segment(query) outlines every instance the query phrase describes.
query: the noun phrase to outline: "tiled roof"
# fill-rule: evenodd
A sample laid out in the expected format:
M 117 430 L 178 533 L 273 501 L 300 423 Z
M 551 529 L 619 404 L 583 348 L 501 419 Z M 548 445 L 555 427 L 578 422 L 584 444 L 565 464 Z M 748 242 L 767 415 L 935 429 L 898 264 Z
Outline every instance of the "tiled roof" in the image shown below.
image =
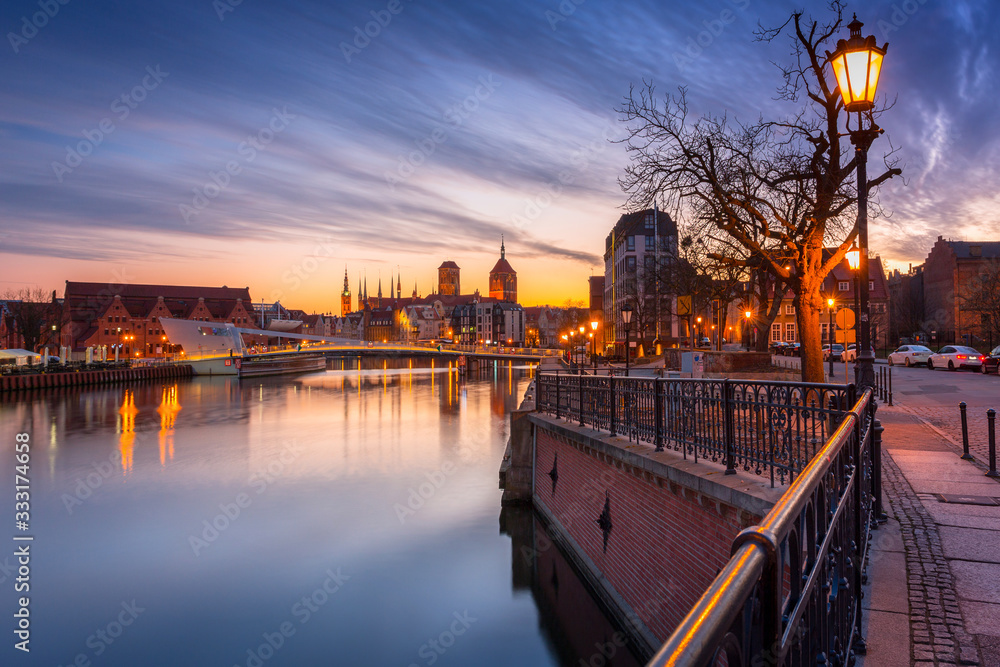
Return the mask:
M 498 273 L 516 274 L 516 272 L 505 258 L 501 257 L 494 266 L 490 273 L 492 275 Z

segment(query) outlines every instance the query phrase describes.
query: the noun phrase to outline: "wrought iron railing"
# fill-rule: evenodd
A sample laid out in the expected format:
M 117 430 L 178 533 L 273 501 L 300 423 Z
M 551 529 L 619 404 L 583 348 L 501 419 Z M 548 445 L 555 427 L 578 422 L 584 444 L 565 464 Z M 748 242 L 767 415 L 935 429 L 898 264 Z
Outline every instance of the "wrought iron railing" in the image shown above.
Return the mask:
M 542 373 L 538 376 L 537 410 L 604 431 L 653 444 L 658 452 L 669 448 L 695 460 L 704 459 L 725 465 L 727 475 L 740 470 L 770 477 L 771 485 L 789 483 L 803 470 L 834 431 L 851 404 L 853 386 L 786 382 L 718 379 L 666 379 Z
M 863 571 L 868 557 L 869 536 L 880 512 L 880 432 L 871 389 L 864 392 L 830 437 L 759 525 L 742 531 L 734 543 L 732 558 L 648 665 L 655 667 L 705 667 L 711 665 L 851 665 L 856 654 L 864 653 L 864 641 L 861 635 Z

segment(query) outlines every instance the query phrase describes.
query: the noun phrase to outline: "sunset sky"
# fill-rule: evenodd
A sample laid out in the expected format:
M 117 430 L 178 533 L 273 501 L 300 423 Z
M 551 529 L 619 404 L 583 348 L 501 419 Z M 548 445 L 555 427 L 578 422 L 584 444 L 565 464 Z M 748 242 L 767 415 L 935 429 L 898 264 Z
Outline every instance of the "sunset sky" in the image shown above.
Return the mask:
M 602 2 L 595 0 L 484 2 L 391 0 L 275 3 L 240 0 L 111 3 L 76 0 L 6 0 L 0 11 L 4 37 L 0 72 L 0 290 L 36 285 L 61 292 L 64 280 L 249 286 L 255 300 L 280 298 L 287 307 L 336 312 L 346 264 L 353 293 L 363 273 L 371 291 L 401 271 L 404 294 L 430 292 L 440 262 L 454 259 L 462 268 L 462 291 L 487 290 L 487 274 L 498 256 L 502 233 L 524 305 L 586 298 L 587 276 L 603 272 L 603 242 L 625 202 L 616 180 L 627 162 L 615 109 L 632 85 L 652 80 L 662 94 L 687 85 L 693 110 L 751 119 L 788 110 L 772 99 L 780 77 L 770 61 L 787 59 L 787 43 L 765 46 L 753 41 L 755 27 L 781 24 L 802 1 Z M 893 215 L 872 222 L 872 247 L 895 267 L 922 262 L 936 237 L 996 240 L 1000 186 L 1000 117 L 997 113 L 1000 15 L 992 2 L 907 1 L 849 5 L 879 42 L 890 42 L 880 90 L 897 102 L 879 121 L 887 132 L 872 148 L 873 172 L 882 153 L 896 147 L 906 176 L 882 188 L 882 204 Z M 824 3 L 808 1 L 806 8 L 823 16 Z

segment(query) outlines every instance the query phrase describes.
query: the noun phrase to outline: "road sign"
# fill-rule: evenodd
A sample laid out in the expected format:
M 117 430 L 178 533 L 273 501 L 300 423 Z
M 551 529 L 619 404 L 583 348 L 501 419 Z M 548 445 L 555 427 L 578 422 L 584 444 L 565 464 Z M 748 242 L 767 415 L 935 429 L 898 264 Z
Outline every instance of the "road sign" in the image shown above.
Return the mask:
M 677 316 L 689 316 L 692 312 L 692 305 L 691 296 L 677 296 Z
M 845 330 L 839 330 L 835 332 L 835 342 L 845 345 L 856 343 L 856 333 L 854 329 L 849 329 Z
M 836 320 L 837 324 L 840 329 L 850 329 L 854 326 L 856 319 L 854 311 L 848 308 L 843 308 L 836 313 Z

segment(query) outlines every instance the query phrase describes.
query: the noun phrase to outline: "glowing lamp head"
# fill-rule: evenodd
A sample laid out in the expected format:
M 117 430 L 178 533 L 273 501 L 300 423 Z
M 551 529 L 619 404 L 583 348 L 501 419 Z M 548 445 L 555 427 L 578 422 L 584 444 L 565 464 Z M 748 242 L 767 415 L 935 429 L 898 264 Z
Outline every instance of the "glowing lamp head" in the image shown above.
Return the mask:
M 596 331 L 598 327 L 599 323 L 597 320 L 592 320 L 590 323 L 593 331 Z
M 834 307 L 835 301 L 833 298 L 828 298 L 827 301 L 828 307 L 832 309 Z
M 850 112 L 870 111 L 874 106 L 874 100 L 884 57 L 888 46 L 887 42 L 879 49 L 873 34 L 863 39 L 861 35 L 862 22 L 858 21 L 855 14 L 853 21 L 848 25 L 850 36 L 848 40 L 839 40 L 835 53 L 826 53 L 833 69 L 846 110 Z
M 749 320 L 752 316 L 752 311 L 748 310 L 746 310 L 744 314 L 746 319 Z
M 860 251 L 856 244 L 847 252 L 846 256 L 849 266 L 852 271 L 856 271 L 860 265 Z
M 626 303 L 621 309 L 622 318 L 625 325 L 627 327 L 630 325 L 633 313 L 633 308 L 630 304 Z

